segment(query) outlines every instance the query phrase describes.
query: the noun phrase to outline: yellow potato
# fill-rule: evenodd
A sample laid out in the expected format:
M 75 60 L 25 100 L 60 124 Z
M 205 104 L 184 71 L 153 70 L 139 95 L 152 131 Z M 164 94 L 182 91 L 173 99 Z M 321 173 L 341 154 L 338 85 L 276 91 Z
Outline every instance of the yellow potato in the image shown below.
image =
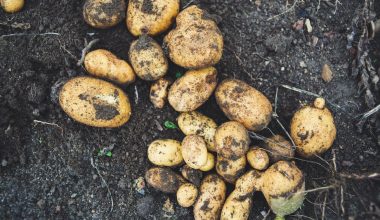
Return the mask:
M 202 69 L 196 70 L 192 70 L 188 71 L 185 75 L 175 81 L 171 87 L 168 96 L 168 100 L 170 104 L 176 111 L 181 112 L 187 112 L 195 110 L 208 100 L 215 88 L 217 83 L 217 70 L 213 67 L 209 67 Z
M 195 185 L 198 186 L 200 185 L 202 179 L 202 175 L 203 175 L 201 171 L 196 169 L 194 169 L 188 166 L 189 165 L 184 165 L 181 169 L 181 173 L 184 178 Z
M 202 137 L 201 137 L 197 135 L 188 135 L 183 139 L 182 144 L 181 152 L 184 160 L 187 165 L 194 169 L 198 169 L 206 165 L 208 157 L 206 144 Z
M 119 59 L 113 54 L 109 51 L 103 49 L 99 49 L 88 53 L 85 57 L 84 64 L 86 69 L 91 75 L 111 80 L 120 84 L 128 84 L 134 82 L 135 76 L 133 69 L 131 67 L 126 61 Z
M 218 155 L 222 156 L 226 158 L 236 159 L 241 157 L 245 155 L 249 148 L 250 140 L 248 133 L 244 126 L 238 122 L 234 121 L 230 121 L 225 123 L 224 123 L 218 127 L 215 133 L 215 144 Z
M 135 72 L 138 77 L 144 80 L 153 81 L 162 78 L 167 73 L 168 67 L 168 62 L 160 45 L 153 39 L 145 34 L 141 36 L 131 44 L 129 52 L 129 58 Z
M 90 126 L 99 127 L 119 127 L 126 123 L 129 119 L 131 114 L 131 108 L 129 100 L 126 94 L 120 89 L 112 84 L 102 80 L 89 77 L 75 77 L 66 82 L 59 94 L 59 102 L 62 108 L 70 117 L 79 122 Z
M 199 168 L 202 171 L 207 172 L 213 169 L 215 165 L 215 156 L 211 153 L 206 154 L 208 155 L 207 157 L 207 161 L 205 165 Z
M 225 180 L 229 183 L 235 183 L 236 179 L 237 179 L 244 173 L 247 161 L 245 155 L 239 158 L 235 159 L 231 159 L 225 158 L 219 155 L 217 156 L 216 169 L 217 173 Z
M 153 141 L 149 146 L 148 149 L 148 158 L 150 162 L 158 166 L 176 166 L 182 163 L 183 162 L 183 158 L 181 152 L 181 143 L 175 140 L 169 139 L 161 139 Z
M 167 30 L 171 25 L 174 21 L 180 9 L 180 0 L 130 0 L 128 5 L 126 22 L 129 30 L 134 36 L 139 36 L 143 34 L 148 34 L 152 36 L 156 35 Z
M 251 166 L 253 168 L 257 170 L 264 170 L 268 167 L 269 163 L 269 157 L 267 153 L 267 152 L 260 148 L 254 147 L 252 147 L 248 152 L 246 157 L 248 162 Z
M 260 92 L 254 88 L 242 81 L 234 79 L 226 79 L 220 83 L 215 92 L 216 100 L 219 106 L 227 117 L 231 120 L 237 121 L 241 123 L 249 130 L 255 131 L 259 131 L 265 128 L 269 123 L 271 119 L 272 113 L 272 107 L 270 101 Z
M 156 108 L 163 108 L 165 104 L 167 98 L 168 92 L 168 88 L 171 83 L 171 81 L 167 79 L 161 78 L 151 85 L 150 92 L 150 100 Z
M 268 150 L 268 154 L 272 163 L 276 162 L 280 160 L 291 160 L 294 156 L 294 150 L 291 143 L 282 136 L 280 135 L 275 135 L 265 140 L 263 147 L 267 150 Z
M 180 186 L 186 182 L 181 176 L 175 173 L 175 172 L 168 168 L 159 167 L 155 167 L 150 169 L 145 173 L 145 179 L 149 185 L 156 189 L 157 190 L 167 193 L 176 193 Z
M 126 5 L 124 0 L 86 0 L 86 1 L 83 7 L 83 16 L 86 23 L 93 27 L 98 28 L 104 29 L 109 28 L 115 26 L 122 21 L 125 17 Z
M 190 183 L 186 183 L 182 185 L 181 185 L 178 190 L 176 194 L 177 198 L 177 201 L 179 205 L 186 208 L 192 206 L 195 202 L 197 198 L 198 194 L 198 190 L 196 186 Z
M 3 8 L 5 12 L 9 13 L 13 13 L 18 12 L 23 8 L 24 4 L 24 0 L 0 0 L 0 4 Z

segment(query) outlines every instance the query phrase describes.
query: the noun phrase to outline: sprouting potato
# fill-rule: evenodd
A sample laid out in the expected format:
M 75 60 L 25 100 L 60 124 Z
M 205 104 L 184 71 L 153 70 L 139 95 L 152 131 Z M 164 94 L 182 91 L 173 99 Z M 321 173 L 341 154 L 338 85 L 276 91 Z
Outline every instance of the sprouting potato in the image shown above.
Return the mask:
M 175 166 L 179 165 L 183 162 L 183 158 L 181 152 L 181 143 L 175 140 L 169 139 L 161 139 L 153 141 L 149 146 L 148 149 L 148 158 L 150 162 L 158 166 Z
M 145 34 L 141 36 L 131 44 L 129 52 L 129 58 L 135 72 L 138 77 L 144 80 L 151 81 L 159 79 L 163 77 L 167 73 L 168 67 L 168 62 L 161 47 L 155 40 Z
M 129 100 L 126 94 L 120 89 L 108 82 L 99 79 L 88 77 L 75 77 L 66 82 L 61 89 L 59 95 L 59 103 L 62 108 L 70 117 L 79 122 L 90 126 L 99 127 L 119 127 L 126 123 L 129 119 L 131 114 L 131 108 Z
M 239 178 L 245 171 L 245 169 L 247 161 L 245 155 L 239 158 L 235 159 L 231 159 L 225 158 L 219 155 L 217 155 L 216 170 L 219 175 L 223 177 L 223 179 L 227 181 L 229 183 L 234 183 L 238 177 Z
M 188 135 L 183 139 L 182 144 L 182 149 L 181 147 L 182 155 L 184 160 L 187 165 L 194 169 L 198 169 L 206 165 L 208 157 L 207 152 L 207 147 L 205 142 L 202 137 L 201 137 L 197 135 Z
M 145 179 L 149 185 L 156 189 L 157 190 L 167 193 L 176 193 L 180 186 L 186 182 L 181 176 L 175 173 L 175 172 L 168 168 L 160 167 L 155 167 L 148 170 L 145 175 Z
M 126 5 L 124 0 L 86 0 L 86 1 L 83 7 L 83 16 L 85 21 L 92 27 L 104 29 L 112 27 L 116 25 L 125 18 Z
M 224 45 L 223 41 L 223 37 L 217 25 L 206 12 L 196 6 L 190 6 L 181 12 L 176 19 L 177 25 L 175 29 L 168 33 L 164 40 L 164 44 L 167 48 L 170 59 L 175 63 L 180 66 L 191 69 L 199 69 L 217 64 L 221 60 Z
M 267 153 L 267 152 L 260 148 L 254 147 L 252 147 L 248 152 L 246 157 L 248 162 L 251 166 L 253 168 L 257 170 L 264 170 L 268 167 L 269 163 L 269 157 Z
M 280 160 L 291 160 L 294 156 L 294 150 L 291 143 L 282 136 L 280 135 L 275 135 L 265 140 L 263 147 L 268 151 L 268 154 L 272 163 L 276 162 Z
M 259 131 L 265 128 L 269 123 L 271 119 L 272 113 L 272 107 L 270 101 L 260 92 L 246 83 L 242 81 L 235 79 L 226 79 L 220 83 L 215 92 L 216 100 L 219 106 L 227 117 L 231 120 L 237 121 L 241 123 L 249 130 L 255 131 Z
M 169 85 L 171 84 L 171 81 L 167 79 L 163 78 L 161 78 L 152 84 L 150 90 L 150 100 L 156 108 L 163 108 L 165 104 L 167 98 Z
M 210 151 L 214 152 L 216 151 L 214 141 L 215 132 L 217 127 L 217 125 L 214 121 L 214 120 L 198 112 L 194 111 L 190 112 L 187 112 L 181 113 L 177 119 L 178 125 L 182 132 L 186 135 L 196 134 L 202 137 L 203 137 L 207 144 L 207 149 Z
M 184 165 L 181 169 L 181 173 L 184 178 L 195 185 L 198 186 L 200 185 L 202 178 L 202 171 L 195 169 L 192 168 L 187 165 Z
M 3 8 L 5 12 L 9 13 L 13 13 L 18 12 L 23 8 L 25 2 L 23 1 L 25 0 L 0 0 L 0 4 Z
M 176 80 L 170 88 L 168 96 L 168 100 L 170 104 L 176 111 L 181 112 L 187 112 L 195 110 L 208 100 L 215 88 L 217 83 L 217 70 L 213 67 L 209 67 L 203 69 L 195 70 L 191 70 L 187 72 L 180 78 Z
M 103 49 L 99 49 L 89 52 L 85 57 L 84 64 L 86 69 L 90 74 L 94 76 L 108 79 L 120 84 L 128 84 L 134 82 L 135 78 L 134 72 L 130 65 L 125 61 L 118 58 L 111 52 Z
M 200 170 L 205 172 L 209 171 L 213 169 L 215 165 L 215 156 L 211 153 L 206 154 L 208 155 L 207 157 L 207 161 L 205 165 L 199 168 Z
M 134 36 L 139 36 L 143 34 L 148 34 L 152 36 L 156 35 L 165 31 L 169 28 L 174 21 L 179 12 L 180 8 L 180 0 L 130 0 L 128 5 L 126 22 L 129 30 Z
M 217 154 L 226 158 L 236 159 L 241 157 L 245 155 L 249 148 L 250 140 L 248 133 L 244 126 L 238 122 L 234 121 L 231 121 L 224 123 L 218 127 L 215 133 L 215 143 Z
M 190 183 L 186 183 L 182 185 L 181 185 L 178 190 L 176 194 L 178 203 L 181 206 L 186 208 L 192 206 L 195 202 L 197 198 L 198 194 L 198 190 L 196 186 Z
M 305 106 L 296 112 L 293 117 L 291 121 L 291 125 L 290 132 L 292 138 L 297 146 L 296 150 L 299 155 L 306 157 L 311 157 L 317 154 L 321 154 L 328 150 L 332 145 L 336 137 L 336 129 L 333 116 L 329 109 L 325 107 L 325 100 L 321 98 L 317 98 L 314 103 L 314 106 Z

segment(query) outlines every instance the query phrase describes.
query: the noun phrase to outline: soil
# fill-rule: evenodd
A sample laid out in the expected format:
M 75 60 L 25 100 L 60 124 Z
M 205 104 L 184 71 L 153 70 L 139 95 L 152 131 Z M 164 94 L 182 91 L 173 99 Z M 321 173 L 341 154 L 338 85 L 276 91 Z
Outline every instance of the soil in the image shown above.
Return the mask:
M 100 39 L 93 49 L 104 48 L 127 60 L 129 46 L 134 38 L 127 30 L 124 22 L 109 30 L 98 30 L 87 25 L 82 16 L 83 1 L 65 0 L 29 0 L 21 12 L 14 14 L 0 13 L 0 219 L 192 219 L 192 210 L 179 207 L 175 201 L 175 196 L 161 193 L 143 185 L 136 184 L 150 166 L 146 156 L 147 145 L 156 138 L 171 138 L 180 140 L 184 137 L 179 130 L 165 128 L 163 124 L 165 120 L 175 121 L 178 114 L 168 104 L 161 110 L 155 109 L 148 99 L 150 83 L 140 80 L 124 88 L 132 102 L 133 113 L 129 123 L 117 129 L 105 129 L 89 127 L 75 122 L 64 113 L 57 102 L 57 92 L 64 81 L 72 77 L 87 74 L 83 68 L 76 65 L 87 40 Z M 231 77 L 243 80 L 266 94 L 274 105 L 276 91 L 278 87 L 277 114 L 287 129 L 292 115 L 302 104 L 312 101 L 314 97 L 287 89 L 280 85 L 288 85 L 319 94 L 326 98 L 335 118 L 338 134 L 332 149 L 312 161 L 297 160 L 297 165 L 305 172 L 307 189 L 333 185 L 338 185 L 337 189 L 321 190 L 309 193 L 301 209 L 288 218 L 291 219 L 360 219 L 379 219 L 380 191 L 378 180 L 356 180 L 336 177 L 341 173 L 356 174 L 378 172 L 380 159 L 377 145 L 375 128 L 367 124 L 361 134 L 355 126 L 357 116 L 368 110 L 362 96 L 358 91 L 358 81 L 350 75 L 351 56 L 347 48 L 347 35 L 351 30 L 351 22 L 356 10 L 362 7 L 364 1 L 341 0 L 336 8 L 322 2 L 318 11 L 318 0 L 298 1 L 292 9 L 293 1 L 286 7 L 286 1 L 280 0 L 265 1 L 229 0 L 206 0 L 197 2 L 218 20 L 226 44 L 222 61 L 217 65 L 219 81 Z M 250 219 L 261 219 L 269 209 L 261 193 L 255 193 Z M 212 97 L 199 111 L 221 123 L 227 120 Z M 292 25 L 302 17 L 309 17 L 313 28 L 312 33 L 293 30 Z M 320 76 L 323 64 L 329 64 L 334 75 L 331 82 L 325 83 Z M 273 119 L 269 128 L 260 133 L 268 137 L 271 131 L 285 135 Z M 372 42 L 378 53 L 373 53 L 375 66 L 379 68 L 379 36 Z M 105 147 L 112 148 L 112 157 L 97 156 L 97 151 Z M 172 78 L 183 69 L 171 64 L 169 73 Z M 332 171 L 336 163 L 336 176 L 321 168 L 329 166 Z M 315 47 L 309 42 L 320 38 Z M 161 43 L 164 35 L 155 38 Z M 380 11 L 379 0 L 375 8 Z M 113 199 L 108 194 L 107 185 Z M 167 202 L 168 197 L 174 206 Z

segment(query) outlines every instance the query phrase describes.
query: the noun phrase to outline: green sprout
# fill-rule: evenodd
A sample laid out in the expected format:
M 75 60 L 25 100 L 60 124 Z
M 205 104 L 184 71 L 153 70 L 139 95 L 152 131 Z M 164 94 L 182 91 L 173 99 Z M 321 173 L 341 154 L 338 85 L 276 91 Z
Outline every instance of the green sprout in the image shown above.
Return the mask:
M 182 77 L 183 74 L 181 72 L 177 72 L 175 76 L 177 77 L 175 78 L 179 78 Z
M 110 157 L 112 157 L 112 151 L 108 149 L 99 149 L 97 155 L 99 157 L 105 156 Z
M 176 124 L 170 121 L 166 121 L 165 120 L 164 125 L 167 129 L 177 129 L 178 128 Z

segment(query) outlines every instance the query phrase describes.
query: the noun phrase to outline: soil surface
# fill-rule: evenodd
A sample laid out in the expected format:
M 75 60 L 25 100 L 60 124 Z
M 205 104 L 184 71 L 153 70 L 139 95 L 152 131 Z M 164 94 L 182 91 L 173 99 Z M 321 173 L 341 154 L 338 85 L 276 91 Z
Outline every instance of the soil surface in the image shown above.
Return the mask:
M 64 81 L 72 77 L 87 74 L 83 68 L 76 65 L 86 41 L 101 39 L 92 49 L 104 48 L 127 60 L 129 46 L 134 38 L 128 31 L 124 22 L 109 30 L 98 30 L 87 25 L 82 16 L 83 1 L 69 0 L 29 0 L 21 12 L 14 14 L 0 13 L 0 219 L 192 219 L 192 210 L 179 207 L 175 201 L 175 196 L 164 194 L 138 184 L 139 179 L 151 165 L 146 158 L 147 145 L 156 138 L 171 138 L 181 140 L 184 136 L 179 130 L 164 128 L 163 123 L 167 120 L 175 122 L 178 115 L 168 104 L 161 110 L 155 109 L 148 99 L 150 83 L 140 80 L 125 88 L 132 102 L 133 113 L 129 122 L 119 129 L 104 129 L 89 127 L 75 122 L 64 113 L 57 102 L 57 92 Z M 347 48 L 347 34 L 351 32 L 352 19 L 357 9 L 363 7 L 363 1 L 342 0 L 335 6 L 322 0 L 318 11 L 318 0 L 293 1 L 275 0 L 205 0 L 195 2 L 214 15 L 224 36 L 225 48 L 221 62 L 217 65 L 219 81 L 231 77 L 243 80 L 266 94 L 275 106 L 275 92 L 278 87 L 277 115 L 287 129 L 292 115 L 301 105 L 312 101 L 314 97 L 281 87 L 287 85 L 319 94 L 328 100 L 328 105 L 334 114 L 338 133 L 333 148 L 324 154 L 321 159 L 305 160 L 296 160 L 297 165 L 305 172 L 307 189 L 329 186 L 337 187 L 309 193 L 302 208 L 288 219 L 379 219 L 380 188 L 378 180 L 357 180 L 339 177 L 340 173 L 359 174 L 379 171 L 379 155 L 375 128 L 366 124 L 361 134 L 355 126 L 357 116 L 368 110 L 362 96 L 358 91 L 358 81 L 350 75 L 351 56 Z M 269 209 L 261 193 L 255 193 L 250 219 L 261 219 Z M 199 111 L 221 123 L 227 120 L 212 97 Z M 292 27 L 294 23 L 305 17 L 310 19 L 313 29 L 310 34 L 304 29 L 296 31 Z M 327 63 L 333 71 L 333 79 L 328 84 L 321 79 L 321 68 Z M 268 137 L 271 132 L 285 134 L 273 119 L 270 126 L 260 134 Z M 112 157 L 97 156 L 97 150 L 113 146 Z M 379 68 L 379 36 L 373 42 L 377 51 L 374 55 L 375 66 Z M 174 79 L 176 73 L 185 71 L 171 63 L 169 75 Z M 155 38 L 161 43 L 164 35 Z M 168 199 L 173 203 L 172 211 Z M 380 11 L 378 0 L 376 8 Z

